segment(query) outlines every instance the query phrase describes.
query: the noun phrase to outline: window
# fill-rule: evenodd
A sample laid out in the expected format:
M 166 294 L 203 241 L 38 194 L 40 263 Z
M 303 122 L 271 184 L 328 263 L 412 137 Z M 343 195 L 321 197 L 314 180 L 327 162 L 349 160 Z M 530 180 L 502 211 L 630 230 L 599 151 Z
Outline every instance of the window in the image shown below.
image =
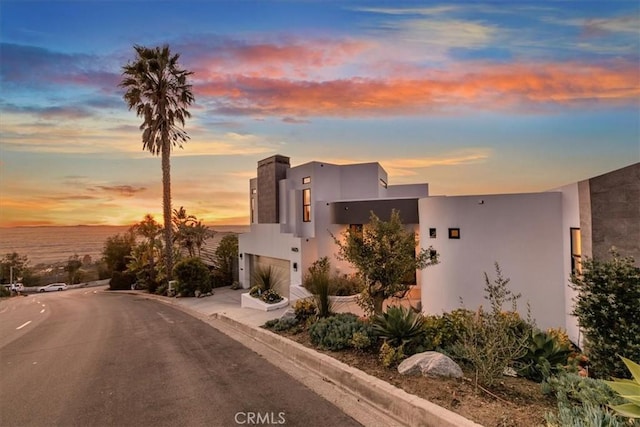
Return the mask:
M 310 192 L 311 190 L 307 188 L 308 189 L 303 189 L 303 222 L 310 222 L 311 220 L 311 199 Z
M 577 274 L 581 274 L 581 239 L 580 228 L 570 228 L 571 259 L 571 269 L 572 273 Z
M 252 188 L 251 190 L 251 194 L 254 195 L 257 193 L 257 189 L 256 188 Z
M 449 227 L 448 232 L 449 239 L 460 239 L 460 229 L 458 228 L 450 228 Z
M 380 178 L 379 181 L 380 181 L 380 185 L 384 188 L 388 188 L 388 184 L 387 183 L 384 179 Z
M 432 238 L 436 238 L 437 236 L 437 232 L 436 228 L 429 228 L 429 237 Z
M 251 197 L 250 202 L 250 222 L 253 223 L 255 222 L 255 198 L 253 197 Z
M 302 182 L 303 184 L 307 184 L 311 183 L 311 177 L 309 176 L 302 178 Z

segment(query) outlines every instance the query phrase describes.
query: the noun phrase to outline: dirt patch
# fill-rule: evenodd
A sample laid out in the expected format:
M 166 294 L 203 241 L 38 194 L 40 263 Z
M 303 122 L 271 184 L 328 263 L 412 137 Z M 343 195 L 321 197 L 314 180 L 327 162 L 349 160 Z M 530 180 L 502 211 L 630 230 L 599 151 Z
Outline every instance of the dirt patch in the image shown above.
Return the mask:
M 465 372 L 465 377 L 460 380 L 453 379 L 417 377 L 400 375 L 396 369 L 387 369 L 378 361 L 377 354 L 350 350 L 336 352 L 320 350 L 311 343 L 307 333 L 303 331 L 295 334 L 283 332 L 279 333 L 292 340 L 336 359 L 404 390 L 450 410 L 487 427 L 529 427 L 546 425 L 543 414 L 556 409 L 555 399 L 542 394 L 540 384 L 521 378 L 505 377 L 497 386 L 485 391 L 475 387 L 472 372 Z

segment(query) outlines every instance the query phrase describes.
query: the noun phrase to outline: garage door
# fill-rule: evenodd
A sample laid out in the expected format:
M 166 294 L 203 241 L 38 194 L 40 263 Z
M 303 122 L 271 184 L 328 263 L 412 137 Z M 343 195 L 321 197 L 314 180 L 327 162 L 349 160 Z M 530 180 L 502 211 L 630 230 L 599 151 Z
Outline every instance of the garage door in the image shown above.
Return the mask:
M 271 266 L 272 271 L 275 275 L 276 279 L 276 284 L 274 288 L 281 296 L 289 298 L 290 278 L 290 261 L 288 260 L 274 258 L 265 256 L 253 255 L 251 259 L 252 260 L 251 271 L 254 272 L 256 268 L 260 268 L 267 269 Z

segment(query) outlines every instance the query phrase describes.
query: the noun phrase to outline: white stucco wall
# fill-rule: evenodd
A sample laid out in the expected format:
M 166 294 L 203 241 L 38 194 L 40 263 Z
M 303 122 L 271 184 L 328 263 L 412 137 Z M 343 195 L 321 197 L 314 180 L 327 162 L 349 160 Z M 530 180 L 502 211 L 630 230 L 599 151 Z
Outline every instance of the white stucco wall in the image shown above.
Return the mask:
M 291 234 L 287 233 L 281 233 L 279 224 L 252 224 L 250 232 L 239 235 L 239 254 L 243 255 L 240 265 L 239 280 L 244 288 L 250 287 L 250 275 L 249 254 L 257 255 L 286 260 L 290 261 L 290 278 L 292 283 L 301 283 L 301 256 L 302 250 L 300 238 L 295 237 Z M 297 271 L 294 271 L 294 262 L 298 266 Z M 299 249 L 295 252 L 293 248 Z
M 484 299 L 484 271 L 489 275 L 490 280 L 495 278 L 495 262 L 499 263 L 504 277 L 511 279 L 509 287 L 513 292 L 522 294 L 518 307 L 521 314 L 526 315 L 526 303 L 530 303 L 533 316 L 539 327 L 565 327 L 566 315 L 563 253 L 562 194 L 557 192 L 544 193 L 424 198 L 419 201 L 421 246 L 425 248 L 431 245 L 440 253 L 440 264 L 421 271 L 422 302 L 423 310 L 428 313 L 437 314 L 459 308 L 461 296 L 467 309 L 475 309 L 480 305 L 488 308 L 488 301 Z M 460 239 L 448 239 L 448 228 L 460 228 Z M 429 228 L 437 228 L 437 237 L 433 239 L 429 237 Z
M 563 282 L 565 285 L 565 305 L 566 327 L 568 335 L 574 342 L 579 343 L 581 339 L 579 331 L 577 318 L 570 314 L 573 310 L 573 301 L 577 293 L 569 286 L 571 274 L 571 247 L 570 228 L 580 228 L 579 194 L 577 182 L 554 190 L 560 192 L 562 196 L 562 222 L 563 244 Z

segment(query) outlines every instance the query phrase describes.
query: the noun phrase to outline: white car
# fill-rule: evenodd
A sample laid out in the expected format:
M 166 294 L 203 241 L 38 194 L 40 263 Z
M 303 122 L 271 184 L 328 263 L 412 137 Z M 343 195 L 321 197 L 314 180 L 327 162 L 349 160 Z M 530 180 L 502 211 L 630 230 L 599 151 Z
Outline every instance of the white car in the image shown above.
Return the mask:
M 67 289 L 68 287 L 66 283 L 53 283 L 45 286 L 39 287 L 38 288 L 38 292 L 39 292 L 62 291 Z

